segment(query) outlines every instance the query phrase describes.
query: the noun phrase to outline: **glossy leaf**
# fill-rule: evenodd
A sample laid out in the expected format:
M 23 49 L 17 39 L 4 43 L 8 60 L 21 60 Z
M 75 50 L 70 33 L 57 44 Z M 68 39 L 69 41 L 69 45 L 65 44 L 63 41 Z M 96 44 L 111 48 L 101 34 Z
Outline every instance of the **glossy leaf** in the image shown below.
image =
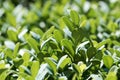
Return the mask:
M 64 22 L 71 32 L 72 31 L 74 30 L 74 26 L 72 22 L 73 21 L 70 21 L 68 17 L 64 16 L 63 19 Z
M 28 37 L 27 40 L 28 44 L 37 52 L 35 53 L 39 53 L 38 45 L 39 45 L 37 41 L 31 37 Z
M 47 74 L 48 72 L 49 74 L 49 71 L 47 67 L 49 65 L 45 64 L 42 64 L 40 67 L 36 77 L 35 76 L 35 80 L 40 80 L 44 79 Z
M 50 58 L 44 58 L 45 60 L 49 65 L 53 71 L 54 75 L 55 73 L 56 75 L 57 65 L 54 59 Z
M 70 12 L 70 16 L 72 20 L 72 22 L 76 25 L 80 24 L 79 23 L 79 15 L 76 11 L 72 10 Z
M 67 58 L 67 56 L 68 55 L 62 56 L 58 62 L 57 67 L 58 70 L 59 68 L 63 70 L 67 64 L 68 66 L 69 62 L 70 64 L 71 62 L 70 58 Z
M 61 44 L 68 50 L 68 54 L 72 59 L 74 55 L 74 52 L 72 44 L 69 40 L 65 39 L 64 38 L 61 42 Z
M 58 30 L 55 30 L 54 33 L 54 37 L 57 41 L 58 42 L 60 43 L 63 38 L 63 34 Z
M 39 65 L 40 65 L 38 61 L 33 61 L 31 68 L 32 77 L 34 77 L 35 78 L 37 74 L 39 69 Z
M 95 56 L 96 52 L 96 48 L 92 47 L 90 47 L 89 49 L 88 47 L 87 54 L 88 59 L 90 59 Z
M 73 63 L 72 66 L 74 71 L 78 74 L 80 74 L 80 70 L 79 66 Z
M 7 33 L 7 34 L 9 38 L 10 39 L 14 41 L 15 41 L 19 40 L 17 38 L 17 32 L 16 32 L 12 30 L 8 30 Z
M 108 55 L 104 55 L 106 56 L 103 56 L 103 60 L 104 64 L 107 68 L 110 68 L 113 64 L 114 61 L 112 57 Z
M 116 74 L 113 72 L 109 72 L 105 80 L 118 80 Z
M 13 54 L 14 58 L 16 57 L 20 46 L 20 43 L 18 42 L 15 47 Z

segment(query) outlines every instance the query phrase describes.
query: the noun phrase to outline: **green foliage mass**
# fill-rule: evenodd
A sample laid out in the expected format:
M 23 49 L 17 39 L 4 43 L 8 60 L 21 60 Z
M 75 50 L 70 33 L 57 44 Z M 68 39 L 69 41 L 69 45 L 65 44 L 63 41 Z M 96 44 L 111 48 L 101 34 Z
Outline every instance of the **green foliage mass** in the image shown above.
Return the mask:
M 0 80 L 119 80 L 120 78 L 120 42 L 119 44 L 120 38 L 120 0 L 0 0 Z

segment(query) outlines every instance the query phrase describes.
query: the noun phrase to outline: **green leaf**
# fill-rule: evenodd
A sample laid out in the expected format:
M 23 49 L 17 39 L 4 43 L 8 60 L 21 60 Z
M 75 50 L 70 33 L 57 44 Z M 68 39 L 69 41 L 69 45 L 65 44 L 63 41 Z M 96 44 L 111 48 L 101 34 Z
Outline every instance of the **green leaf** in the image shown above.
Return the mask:
M 59 69 L 59 68 L 63 70 L 64 68 L 67 64 L 71 63 L 71 61 L 69 57 L 68 59 L 66 54 L 65 56 L 62 56 L 59 61 L 57 65 L 57 69 Z
M 85 27 L 85 26 L 87 22 L 87 20 L 83 20 L 80 25 L 80 27 Z
M 114 61 L 112 57 L 108 55 L 104 55 L 106 56 L 103 56 L 103 60 L 104 64 L 107 68 L 110 68 L 113 64 Z
M 9 57 L 9 58 L 13 59 L 13 53 L 11 49 L 8 48 L 3 51 L 5 55 L 5 58 Z
M 55 60 L 52 58 L 44 58 L 44 60 L 48 63 L 50 67 L 53 71 L 54 74 L 56 74 L 57 69 L 57 65 Z
M 53 26 L 47 30 L 43 35 L 41 39 L 40 44 L 42 44 L 42 42 L 50 37 L 51 37 L 51 35 L 54 31 L 55 27 Z
M 32 31 L 38 34 L 42 37 L 43 36 L 43 32 L 40 28 L 36 28 L 36 27 L 37 26 L 33 27 L 31 31 Z
M 35 78 L 38 72 L 39 68 L 39 62 L 37 61 L 33 61 L 31 68 L 32 77 L 34 77 Z
M 99 74 L 95 75 L 97 74 L 91 74 L 88 80 L 90 79 L 95 80 L 103 80 L 102 76 Z
M 45 17 L 47 17 L 49 13 L 49 9 L 52 3 L 50 2 L 52 1 L 46 1 L 46 2 L 43 7 L 42 11 L 42 15 Z
M 92 47 L 90 47 L 89 49 L 88 47 L 87 53 L 88 59 L 90 59 L 95 56 L 96 52 L 96 48 Z
M 79 52 L 80 56 L 80 60 L 84 62 L 85 64 L 86 62 L 86 54 L 84 50 L 80 50 Z
M 13 72 L 14 71 L 9 70 L 5 68 L 6 69 L 0 69 L 0 80 L 6 80 L 7 76 Z M 1 72 L 2 70 L 2 74 Z
M 59 80 L 68 80 L 66 76 L 62 76 L 57 79 Z
M 109 39 L 107 39 L 101 42 L 96 45 L 96 49 L 98 49 L 104 45 L 108 43 L 111 43 L 111 40 Z
M 39 53 L 39 48 L 38 47 L 39 45 L 37 41 L 31 37 L 27 37 L 27 39 L 26 39 L 29 45 L 34 49 L 36 53 Z
M 72 21 L 70 21 L 68 17 L 64 16 L 63 19 L 64 22 L 71 32 L 72 31 L 74 30 L 74 23 L 73 25 Z
M 4 67 L 3 69 L 0 69 L 0 75 L 7 70 L 8 70 L 8 69 Z
M 56 41 L 60 43 L 63 38 L 63 34 L 58 30 L 55 30 L 54 33 L 54 37 L 56 40 Z
M 103 56 L 103 55 L 102 51 L 97 51 L 96 55 L 95 55 L 94 59 L 96 59 L 100 61 L 101 61 L 101 60 Z
M 20 72 L 22 71 L 25 72 L 23 75 L 26 75 L 25 78 L 30 78 L 31 76 L 29 76 L 29 75 L 31 75 L 31 73 L 29 69 L 27 66 L 21 65 L 19 66 L 19 69 L 21 69 L 21 71 Z M 26 75 L 26 74 L 28 74 Z M 28 75 L 28 76 L 27 76 Z
M 28 66 L 28 62 L 30 61 L 30 53 L 26 52 L 25 52 L 22 57 L 22 58 L 24 61 L 23 65 L 26 66 Z
M 0 69 L 6 68 L 5 67 L 5 62 L 6 61 L 2 60 L 0 62 Z
M 41 49 L 42 49 L 47 46 L 44 45 L 50 44 L 48 45 L 53 49 L 57 49 L 58 47 L 56 42 L 55 39 L 50 37 L 51 38 L 49 38 L 46 40 L 42 41 L 41 45 Z
M 17 32 L 13 30 L 9 30 L 8 29 L 7 34 L 10 40 L 17 41 L 18 40 L 17 36 Z
M 20 80 L 22 79 L 25 80 L 23 79 L 28 80 L 34 80 L 34 78 L 29 75 L 28 74 L 24 72 L 20 72 L 19 74 L 19 78 L 16 80 Z M 20 67 L 23 68 L 25 70 L 26 67 Z
M 74 52 L 72 43 L 68 40 L 67 39 L 63 39 L 61 42 L 61 43 L 65 48 L 66 50 L 67 48 L 68 54 L 72 59 L 74 56 Z
M 117 73 L 119 68 L 119 67 L 116 66 L 118 65 L 114 65 L 110 68 L 109 72 L 112 72 Z
M 38 17 L 35 12 L 31 11 L 30 11 L 26 14 L 28 15 L 24 17 L 26 17 L 26 22 L 30 23 L 31 24 L 37 22 L 39 18 Z
M 7 18 L 6 16 L 8 23 L 9 21 L 9 25 L 10 24 L 14 27 L 16 27 L 17 23 L 16 25 L 16 20 L 15 16 L 12 16 L 14 15 L 8 12 L 7 14 Z
M 85 35 L 84 31 L 80 28 L 78 30 L 74 30 L 72 33 L 72 37 L 73 37 L 75 41 L 75 45 L 76 45 L 80 44 L 78 43 L 82 41 Z
M 86 64 L 82 63 L 80 63 L 79 66 L 81 72 L 83 72 L 86 68 Z
M 49 74 L 49 71 L 47 67 L 48 67 L 48 64 L 41 64 L 40 68 L 39 69 L 38 73 L 35 79 L 36 80 L 44 80 L 44 79 L 47 74 L 48 72 Z
M 13 60 L 14 66 L 17 67 L 18 67 L 24 62 L 22 58 L 16 58 L 14 59 Z
M 72 21 L 75 25 L 79 25 L 79 15 L 75 10 L 71 10 L 70 12 L 70 16 L 72 20 Z
M 111 72 L 109 72 L 105 80 L 118 80 L 116 74 L 117 73 Z
M 14 59 L 16 57 L 20 46 L 20 43 L 18 42 L 15 47 L 13 53 Z
M 79 66 L 73 63 L 72 66 L 74 71 L 78 74 L 80 74 L 80 70 Z

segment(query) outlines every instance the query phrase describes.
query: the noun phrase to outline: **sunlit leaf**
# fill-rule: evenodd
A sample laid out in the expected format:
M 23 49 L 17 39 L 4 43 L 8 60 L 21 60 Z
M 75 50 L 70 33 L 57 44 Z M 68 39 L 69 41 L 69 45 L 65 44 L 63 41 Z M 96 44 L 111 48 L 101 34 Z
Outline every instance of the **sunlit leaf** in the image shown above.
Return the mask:
M 73 31 L 75 26 L 74 25 L 72 22 L 73 21 L 70 21 L 68 17 L 64 16 L 63 19 L 64 22 L 71 32 L 72 31 Z
M 39 53 L 39 50 L 38 45 L 39 45 L 37 41 L 31 37 L 28 37 L 27 40 L 28 44 L 37 52 L 35 53 Z
M 20 46 L 20 43 L 18 42 L 15 47 L 13 54 L 14 57 L 16 57 Z
M 50 58 L 44 58 L 45 60 L 50 66 L 54 73 L 55 74 L 57 69 L 57 65 L 54 59 Z
M 71 61 L 69 57 L 68 59 L 66 54 L 65 56 L 62 56 L 59 61 L 57 65 L 57 68 L 59 68 L 63 70 L 66 65 L 70 63 L 71 63 Z
M 106 56 L 103 56 L 103 60 L 104 64 L 107 68 L 109 68 L 113 65 L 113 61 L 114 62 L 112 57 L 108 55 L 104 55 Z
M 38 72 L 39 68 L 39 62 L 37 61 L 33 61 L 31 68 L 31 72 L 33 77 L 35 78 Z
M 79 23 L 79 15 L 76 11 L 72 10 L 70 12 L 70 16 L 72 20 L 72 22 L 76 25 L 80 24 Z

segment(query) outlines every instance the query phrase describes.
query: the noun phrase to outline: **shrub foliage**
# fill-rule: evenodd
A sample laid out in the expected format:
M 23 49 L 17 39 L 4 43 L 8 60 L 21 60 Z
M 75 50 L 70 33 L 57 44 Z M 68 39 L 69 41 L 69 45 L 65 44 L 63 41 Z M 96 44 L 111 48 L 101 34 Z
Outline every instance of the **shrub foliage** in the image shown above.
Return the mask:
M 119 44 L 120 36 L 120 1 L 118 0 L 90 0 L 50 0 L 29 0 L 31 1 L 26 0 L 18 1 L 20 0 L 13 1 L 15 0 L 0 0 L 0 80 L 92 80 L 120 80 L 120 42 Z

